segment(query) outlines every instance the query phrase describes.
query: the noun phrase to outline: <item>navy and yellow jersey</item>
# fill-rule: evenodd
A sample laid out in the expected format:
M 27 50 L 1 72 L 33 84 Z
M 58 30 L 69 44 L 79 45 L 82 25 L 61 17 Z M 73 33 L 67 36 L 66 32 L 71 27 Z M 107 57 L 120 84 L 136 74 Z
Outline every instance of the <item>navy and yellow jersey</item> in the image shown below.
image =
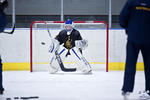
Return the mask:
M 119 22 L 121 26 L 122 27 L 126 29 L 128 37 L 128 40 L 138 43 L 150 43 L 150 0 L 128 0 L 120 14 L 119 18 Z
M 8 4 L 7 0 L 2 3 L 0 3 L 0 33 L 4 31 L 4 27 L 5 28 L 7 23 L 6 16 L 4 12 L 4 10 L 8 5 Z
M 72 30 L 70 35 L 67 35 L 67 31 L 65 30 L 60 31 L 58 35 L 57 35 L 55 39 L 57 39 L 59 41 L 60 45 L 63 44 L 64 44 L 64 47 L 68 49 L 70 49 L 74 47 L 75 47 L 75 41 L 78 40 L 82 40 L 82 38 L 80 34 L 80 32 L 75 29 Z
M 0 10 L 0 33 L 3 32 L 6 26 L 7 22 L 5 13 Z

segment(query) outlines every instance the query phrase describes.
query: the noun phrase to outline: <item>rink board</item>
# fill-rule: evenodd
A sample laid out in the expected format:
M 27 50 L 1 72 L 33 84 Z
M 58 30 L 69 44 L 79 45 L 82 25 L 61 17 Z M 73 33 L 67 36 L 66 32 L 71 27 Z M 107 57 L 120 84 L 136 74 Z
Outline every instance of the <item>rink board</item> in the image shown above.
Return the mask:
M 13 35 L 1 34 L 0 37 L 0 45 L 1 45 L 0 49 L 0 53 L 3 63 L 3 69 L 6 70 L 30 70 L 30 33 L 28 28 L 26 29 L 17 28 L 14 33 Z M 127 38 L 125 33 L 124 30 L 120 29 L 112 29 L 110 30 L 109 31 L 109 70 L 124 70 L 125 61 L 126 51 L 126 38 Z M 89 47 L 84 52 L 85 54 L 89 51 L 89 49 L 93 50 L 94 55 L 98 53 L 96 52 L 103 51 L 98 54 L 100 54 L 105 55 L 105 51 L 102 46 L 101 44 L 105 44 L 105 35 L 102 39 L 103 35 L 98 32 L 97 33 L 99 35 L 92 35 L 96 33 L 90 32 L 93 30 L 85 30 L 85 33 L 86 34 L 82 34 L 83 37 L 92 39 L 92 41 L 89 41 Z M 104 58 L 100 56 L 94 58 L 102 59 L 104 61 L 90 59 L 91 55 L 85 55 L 85 56 L 89 62 L 93 66 L 98 66 L 99 69 L 100 67 L 99 66 L 105 64 L 105 58 Z M 140 53 L 137 65 L 137 70 L 143 70 L 143 62 L 141 54 Z M 44 55 L 46 55 L 47 51 L 48 53 L 49 46 L 44 46 L 40 45 L 42 50 L 43 49 L 45 50 L 45 54 L 43 53 L 41 54 Z M 48 64 L 46 66 L 48 67 L 49 60 L 45 61 L 39 61 L 35 63 L 44 63 L 42 66 L 45 66 L 45 62 L 46 63 Z M 100 39 L 104 41 L 104 43 L 102 43 L 97 46 L 97 41 L 99 42 Z M 38 41 L 39 43 L 39 44 L 44 41 Z M 93 43 L 95 43 L 94 45 L 90 45 Z M 46 40 L 45 42 L 48 40 L 45 39 L 43 40 Z M 91 53 L 87 53 L 88 54 L 93 54 Z M 80 30 L 83 31 L 84 31 L 84 30 Z

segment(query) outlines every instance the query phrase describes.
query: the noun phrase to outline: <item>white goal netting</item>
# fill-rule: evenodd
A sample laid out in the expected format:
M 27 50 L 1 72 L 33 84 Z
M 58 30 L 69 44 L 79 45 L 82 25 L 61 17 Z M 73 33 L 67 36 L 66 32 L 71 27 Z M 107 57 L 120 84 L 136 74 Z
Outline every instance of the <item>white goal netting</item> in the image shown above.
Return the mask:
M 100 21 L 74 21 L 74 28 L 78 30 L 83 38 L 88 40 L 88 48 L 83 51 L 83 54 L 88 61 L 91 65 L 93 70 L 104 70 L 108 71 L 108 34 L 108 27 L 107 23 Z M 49 47 L 51 43 L 51 40 L 47 31 L 47 27 L 48 28 L 53 38 L 63 29 L 64 29 L 64 22 L 62 21 L 34 21 L 33 23 L 32 21 L 30 32 L 30 58 L 31 72 L 34 71 L 47 71 L 49 66 L 50 66 L 50 60 L 52 56 L 48 51 L 49 51 Z M 71 65 L 75 64 L 76 62 L 70 58 L 70 60 L 64 62 L 64 65 L 66 65 L 69 63 Z M 41 45 L 44 44 L 46 45 Z

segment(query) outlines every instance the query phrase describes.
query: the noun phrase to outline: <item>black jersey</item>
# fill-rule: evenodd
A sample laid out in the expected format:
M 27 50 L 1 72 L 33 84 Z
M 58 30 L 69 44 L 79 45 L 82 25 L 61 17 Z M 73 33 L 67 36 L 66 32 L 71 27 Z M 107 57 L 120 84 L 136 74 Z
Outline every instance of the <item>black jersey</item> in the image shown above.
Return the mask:
M 75 47 L 75 41 L 78 40 L 82 40 L 82 38 L 80 34 L 80 32 L 75 29 L 72 30 L 70 35 L 67 35 L 67 31 L 65 30 L 60 31 L 58 35 L 57 35 L 55 39 L 56 39 L 60 42 L 60 46 L 62 44 L 65 44 L 63 46 L 68 49 L 70 49 L 74 47 Z

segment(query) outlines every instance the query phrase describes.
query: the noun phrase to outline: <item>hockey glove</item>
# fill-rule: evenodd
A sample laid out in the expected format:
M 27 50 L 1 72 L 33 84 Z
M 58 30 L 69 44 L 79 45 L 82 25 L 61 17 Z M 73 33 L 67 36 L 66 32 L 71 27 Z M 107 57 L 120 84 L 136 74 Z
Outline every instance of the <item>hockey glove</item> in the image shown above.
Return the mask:
M 75 41 L 75 47 L 82 50 L 86 49 L 88 46 L 88 40 L 82 39 L 84 40 L 79 40 Z

